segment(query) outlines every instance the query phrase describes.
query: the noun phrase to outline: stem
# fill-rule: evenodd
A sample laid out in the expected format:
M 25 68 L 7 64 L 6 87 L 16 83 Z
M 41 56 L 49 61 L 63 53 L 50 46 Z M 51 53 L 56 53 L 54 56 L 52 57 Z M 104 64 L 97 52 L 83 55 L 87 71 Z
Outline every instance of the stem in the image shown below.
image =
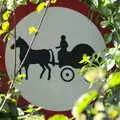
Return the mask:
M 0 107 L 0 111 L 2 110 L 7 100 L 7 97 L 5 97 L 5 99 L 3 101 Z M 7 96 L 7 95 L 6 95 Z
M 0 107 L 0 112 L 2 110 L 7 100 L 7 96 L 10 92 L 10 91 L 12 88 L 15 82 L 16 74 L 16 27 L 15 25 L 14 37 L 14 41 L 15 49 L 14 62 L 15 60 L 14 67 L 14 75 L 13 80 L 10 85 L 7 93 L 5 98 L 2 103 Z M 14 10 L 13 14 L 14 18 L 14 23 L 16 23 L 15 12 Z
M 14 58 L 14 81 L 16 77 L 16 26 L 15 24 L 14 35 L 14 40 L 15 50 L 14 53 L 15 51 L 14 55 L 15 53 Z M 15 9 L 13 13 L 14 17 L 14 22 L 16 25 L 16 20 Z M 15 4 L 15 0 L 14 1 L 14 6 Z

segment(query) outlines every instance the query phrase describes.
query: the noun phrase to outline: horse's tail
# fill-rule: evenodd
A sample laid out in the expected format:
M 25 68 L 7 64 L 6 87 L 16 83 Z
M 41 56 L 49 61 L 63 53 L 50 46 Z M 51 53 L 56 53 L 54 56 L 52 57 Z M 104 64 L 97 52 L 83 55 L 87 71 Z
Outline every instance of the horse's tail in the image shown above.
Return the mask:
M 52 62 L 49 62 L 54 66 L 55 65 L 55 61 L 54 54 L 52 49 L 49 49 L 50 52 L 51 50 L 52 58 Z

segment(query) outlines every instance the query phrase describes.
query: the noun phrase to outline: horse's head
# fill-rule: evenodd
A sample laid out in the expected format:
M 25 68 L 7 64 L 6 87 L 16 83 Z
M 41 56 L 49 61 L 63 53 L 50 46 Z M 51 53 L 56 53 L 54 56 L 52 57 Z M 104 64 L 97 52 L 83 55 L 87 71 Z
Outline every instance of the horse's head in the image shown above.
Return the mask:
M 16 41 L 16 47 L 22 47 L 25 43 L 25 42 L 20 36 Z M 11 49 L 14 49 L 15 48 L 15 44 L 12 44 Z

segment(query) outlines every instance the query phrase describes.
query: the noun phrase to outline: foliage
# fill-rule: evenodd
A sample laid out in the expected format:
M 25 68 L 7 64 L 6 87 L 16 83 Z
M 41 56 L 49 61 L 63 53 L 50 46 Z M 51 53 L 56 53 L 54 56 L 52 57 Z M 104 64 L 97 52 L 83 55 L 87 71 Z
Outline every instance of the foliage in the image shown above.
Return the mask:
M 119 119 L 120 115 L 120 79 L 119 81 L 120 77 L 119 66 L 115 64 L 118 64 L 116 63 L 113 65 L 117 67 L 116 68 L 115 70 L 110 69 L 106 69 L 110 67 L 107 67 L 112 65 L 108 64 L 107 63 L 108 58 L 105 59 L 99 64 L 96 65 L 96 61 L 95 63 L 92 61 L 95 61 L 95 56 L 93 60 L 91 56 L 91 60 L 90 58 L 87 65 L 86 65 L 81 69 L 80 70 L 81 75 L 86 79 L 86 81 L 90 83 L 90 84 L 94 84 L 95 82 L 99 81 L 102 83 L 100 87 L 97 92 L 98 92 L 98 94 L 96 100 L 92 99 L 90 101 L 90 98 L 92 98 L 92 95 L 86 94 L 91 97 L 89 97 L 87 99 L 89 104 L 86 104 L 85 100 L 83 98 L 83 101 L 82 99 L 85 94 L 78 99 L 81 99 L 82 101 L 80 102 L 82 103 L 79 107 L 79 100 L 77 102 L 73 108 L 73 110 L 77 107 L 80 109 L 82 109 L 82 105 L 87 105 L 84 107 L 86 108 L 82 110 L 82 112 L 86 112 L 86 115 L 83 116 L 86 116 L 85 120 L 102 120 L 106 119 L 115 120 Z M 76 109 L 73 115 L 77 120 L 81 120 L 81 115 L 82 117 L 83 113 L 77 111 L 77 109 Z M 112 54 L 107 51 L 105 54 L 107 58 L 108 54 Z M 94 101 L 92 104 L 91 101 Z M 111 47 L 110 49 L 112 49 Z M 92 92 L 91 90 L 90 92 Z
M 104 35 L 105 41 L 107 43 L 112 41 L 116 41 L 119 42 L 120 38 L 120 1 L 118 0 L 80 0 L 87 3 L 91 10 L 92 8 L 93 12 L 96 12 L 100 14 L 101 15 L 93 19 L 97 19 L 95 20 L 100 21 L 100 24 L 102 28 L 106 28 L 110 29 L 111 33 L 109 35 L 108 33 Z M 90 14 L 90 18 L 93 18 L 93 14 L 91 12 Z M 101 19 L 101 17 L 102 18 L 102 22 Z M 99 18 L 100 20 L 98 20 Z
M 120 71 L 120 49 L 119 45 L 120 37 L 120 10 L 120 1 L 112 0 L 82 0 L 82 1 L 87 3 L 92 12 L 88 14 L 91 19 L 95 18 L 93 13 L 97 13 L 99 17 L 95 17 L 100 20 L 100 24 L 102 28 L 107 28 L 112 32 L 105 34 L 104 39 L 106 43 L 112 42 L 112 43 L 114 47 L 112 48 L 107 48 L 103 51 L 102 52 L 97 54 L 93 54 L 93 56 L 89 57 L 89 56 L 85 58 L 85 56 L 83 56 L 83 60 L 79 61 L 81 62 L 87 63 L 83 68 L 79 70 L 80 75 L 82 75 L 86 81 L 90 83 L 90 85 L 96 83 L 94 82 L 100 81 L 102 84 L 98 91 L 98 93 L 99 93 L 94 103 L 88 104 L 82 112 L 85 112 L 86 114 L 81 113 L 76 110 L 76 114 L 72 114 L 76 120 L 82 120 L 80 119 L 89 120 L 104 120 L 108 119 L 112 120 L 116 120 L 120 119 Z M 83 103 L 80 107 L 79 104 L 79 100 L 77 102 L 73 108 L 73 111 L 77 106 L 80 110 L 81 109 L 83 104 L 85 104 L 85 100 L 83 98 Z M 82 95 L 79 99 L 81 100 L 83 96 Z M 82 116 L 87 116 L 83 118 L 82 117 Z M 102 18 L 102 22 L 101 20 L 100 18 Z M 102 60 L 101 58 L 100 56 L 102 56 Z
M 88 6 L 90 9 L 89 17 L 92 19 L 94 18 L 94 13 L 97 13 L 97 17 L 94 20 L 99 21 L 102 28 L 108 28 L 111 32 L 104 35 L 104 39 L 106 43 L 113 42 L 111 43 L 115 46 L 112 48 L 107 48 L 103 51 L 101 53 L 93 54 L 93 56 L 91 56 L 83 55 L 83 59 L 78 63 L 85 63 L 84 67 L 78 71 L 90 85 L 90 86 L 99 81 L 102 83 L 99 89 L 90 91 L 89 92 L 84 94 L 78 99 L 73 107 L 72 112 L 73 117 L 71 118 L 66 117 L 68 116 L 62 115 L 55 115 L 49 118 L 49 120 L 85 120 L 116 120 L 120 119 L 120 1 L 118 0 L 80 0 L 88 4 Z M 8 81 L 9 87 L 10 85 L 8 92 L 5 94 L 1 93 L 0 96 L 0 115 L 2 115 L 2 117 L 0 116 L 2 120 L 6 117 L 5 119 L 20 120 L 45 120 L 45 116 L 37 112 L 43 108 L 37 108 L 33 105 L 29 105 L 25 110 L 23 110 L 17 106 L 17 102 L 20 95 L 20 91 L 19 90 L 14 88 L 15 84 L 17 84 L 21 83 L 21 79 L 22 79 L 27 76 L 23 74 L 18 74 L 19 69 L 15 74 L 13 79 Z M 5 36 L 5 39 L 11 35 L 11 31 L 10 24 L 9 22 L 10 16 L 15 14 L 14 12 L 17 7 L 23 5 L 27 5 L 28 2 L 32 2 L 33 4 L 37 4 L 36 11 L 40 12 L 44 10 L 45 8 L 49 7 L 49 4 L 53 4 L 57 1 L 55 0 L 49 0 L 45 1 L 35 0 L 0 0 L 0 13 L 1 11 L 0 20 L 0 34 L 1 36 Z M 28 29 L 28 33 L 37 35 L 39 31 L 40 26 L 38 24 L 38 28 L 33 27 L 35 26 L 30 26 Z M 2 73 L 0 73 L 0 77 L 6 77 L 6 75 Z M 13 31 L 15 32 L 15 30 L 11 30 Z

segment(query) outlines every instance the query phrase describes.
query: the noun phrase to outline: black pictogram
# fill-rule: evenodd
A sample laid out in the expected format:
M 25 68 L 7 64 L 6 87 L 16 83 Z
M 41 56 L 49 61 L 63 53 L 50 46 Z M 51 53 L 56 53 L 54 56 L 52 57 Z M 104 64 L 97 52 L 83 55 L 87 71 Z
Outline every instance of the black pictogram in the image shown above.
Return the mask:
M 66 40 L 66 36 L 65 35 L 61 35 L 61 39 L 60 44 L 56 49 L 60 49 L 58 51 L 58 57 L 57 55 L 58 62 L 55 62 L 55 58 L 52 49 L 44 49 L 36 50 L 30 49 L 30 50 L 26 59 L 22 67 L 24 67 L 26 72 L 26 79 L 28 79 L 28 68 L 30 64 L 38 64 L 42 67 L 42 71 L 40 75 L 40 79 L 41 79 L 43 75 L 47 68 L 48 70 L 48 80 L 52 79 L 51 78 L 51 68 L 49 64 L 56 65 L 58 65 L 61 70 L 61 74 L 60 72 L 61 79 L 67 82 L 69 82 L 73 80 L 75 76 L 74 70 L 71 68 L 80 68 L 86 64 L 80 64 L 79 62 L 82 60 L 83 54 L 88 54 L 86 55 L 91 56 L 94 52 L 93 48 L 90 46 L 86 44 L 79 44 L 74 47 L 71 51 L 68 51 L 67 49 L 69 46 Z M 20 37 L 16 40 L 16 47 L 19 47 L 20 49 L 20 56 L 19 54 L 20 61 L 22 61 L 29 47 L 25 40 Z M 11 49 L 14 49 L 14 43 L 11 47 Z M 51 62 L 51 58 L 52 56 L 52 60 Z M 21 70 L 20 68 L 20 72 L 21 74 Z

